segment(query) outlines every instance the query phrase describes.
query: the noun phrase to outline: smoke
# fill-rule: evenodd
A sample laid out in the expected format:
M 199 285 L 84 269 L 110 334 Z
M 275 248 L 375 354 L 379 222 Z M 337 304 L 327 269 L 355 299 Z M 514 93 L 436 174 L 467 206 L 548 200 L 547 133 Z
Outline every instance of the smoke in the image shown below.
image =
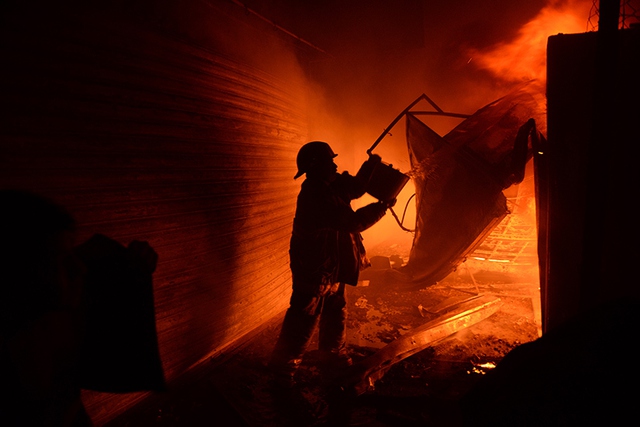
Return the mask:
M 380 137 L 387 126 L 412 102 L 424 93 L 445 111 L 469 114 L 504 95 L 519 82 L 532 78 L 545 78 L 546 37 L 561 32 L 576 32 L 586 30 L 592 0 L 581 0 L 513 2 L 508 0 L 473 2 L 460 0 L 440 1 L 401 0 L 396 2 L 353 0 L 348 2 L 326 1 L 321 7 L 314 2 L 305 7 L 284 0 L 276 3 L 287 4 L 286 12 L 280 11 L 278 21 L 327 53 L 306 66 L 308 76 L 316 83 L 309 93 L 310 140 L 318 139 L 328 141 L 340 155 L 339 167 L 350 170 L 356 168 L 366 157 L 366 150 Z M 397 166 L 408 166 L 403 122 L 399 122 L 383 140 L 378 149 L 385 159 Z M 442 136 L 460 121 L 427 118 L 426 123 Z M 416 107 L 429 111 L 434 109 L 427 104 Z
M 304 87 L 309 125 L 307 140 L 326 140 L 339 155 L 336 159 L 339 169 L 354 173 L 367 157 L 366 152 L 379 137 L 384 137 L 374 152 L 403 172 L 407 172 L 410 168 L 404 132 L 404 120 L 399 121 L 385 136 L 384 131 L 407 106 L 424 93 L 444 111 L 469 114 L 503 96 L 521 81 L 533 78 L 544 79 L 546 64 L 546 40 L 549 35 L 586 31 L 593 0 L 533 0 L 526 2 L 507 0 L 489 0 L 478 2 L 463 0 L 399 0 L 392 2 L 381 0 L 328 0 L 321 2 L 300 2 L 296 0 L 243 0 L 245 5 L 316 48 L 315 54 L 300 61 L 307 79 Z M 370 247 L 395 236 L 407 237 L 390 214 L 364 235 Z M 434 130 L 443 136 L 461 120 L 428 117 L 423 120 Z M 401 215 L 412 194 L 410 184 L 400 197 L 396 209 Z M 409 205 L 406 226 L 413 229 L 411 214 L 414 207 Z M 430 105 L 422 102 L 415 109 L 433 111 Z M 357 207 L 372 201 L 365 197 L 353 205 Z
M 385 136 L 384 131 L 407 106 L 424 93 L 444 111 L 469 114 L 504 95 L 523 79 L 544 77 L 546 37 L 559 32 L 575 32 L 585 29 L 591 4 L 589 0 L 512 2 L 507 0 L 472 2 L 460 0 L 435 1 L 405 0 L 395 2 L 354 0 L 348 2 L 326 1 L 321 7 L 312 2 L 307 6 L 289 4 L 278 11 L 272 2 L 266 13 L 273 13 L 279 23 L 326 52 L 305 68 L 311 82 L 308 87 L 309 113 L 309 140 L 323 140 L 329 142 L 338 154 L 336 161 L 340 169 L 355 172 L 367 156 L 366 152 L 378 138 L 384 137 L 373 151 L 402 172 L 407 172 L 410 167 L 404 132 L 404 120 L 399 121 Z M 399 238 L 404 246 L 413 237 L 399 227 L 392 215 L 388 215 L 365 234 L 366 246 L 371 247 Z M 395 209 L 401 217 L 408 202 L 405 228 L 415 228 L 415 200 L 411 200 L 413 188 L 411 182 L 400 196 Z M 444 136 L 460 119 L 424 118 L 432 129 Z M 414 110 L 434 111 L 430 105 L 421 102 Z M 356 208 L 372 201 L 365 197 L 353 203 Z
M 546 6 L 530 21 L 523 25 L 514 39 L 502 41 L 485 50 L 473 49 L 469 50 L 470 61 L 474 60 L 478 68 L 487 70 L 498 79 L 508 82 L 516 82 L 534 79 L 541 81 L 546 81 L 546 47 L 548 37 L 560 33 L 577 33 L 586 31 L 588 14 L 592 4 L 592 0 L 574 0 L 564 1 L 556 0 Z

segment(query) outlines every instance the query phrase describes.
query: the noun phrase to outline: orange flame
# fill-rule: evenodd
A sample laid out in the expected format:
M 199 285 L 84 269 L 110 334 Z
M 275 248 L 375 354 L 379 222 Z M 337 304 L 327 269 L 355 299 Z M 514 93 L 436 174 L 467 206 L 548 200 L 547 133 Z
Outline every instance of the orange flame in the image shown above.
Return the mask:
M 537 16 L 522 27 L 514 40 L 497 44 L 487 51 L 470 51 L 471 60 L 478 67 L 489 71 L 498 78 L 512 82 L 534 79 L 544 82 L 546 78 L 546 49 L 548 37 L 560 33 L 575 33 L 584 32 L 587 26 L 592 0 L 566 0 L 562 1 L 553 1 L 539 12 Z

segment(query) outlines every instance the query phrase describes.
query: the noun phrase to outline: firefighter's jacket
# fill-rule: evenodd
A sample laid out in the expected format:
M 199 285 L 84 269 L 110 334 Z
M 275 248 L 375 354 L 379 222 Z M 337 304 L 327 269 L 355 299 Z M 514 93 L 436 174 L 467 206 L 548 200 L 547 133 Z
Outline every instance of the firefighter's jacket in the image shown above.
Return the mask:
M 330 183 L 319 179 L 308 178 L 303 182 L 297 201 L 297 206 L 290 246 L 290 262 L 294 288 L 311 292 L 318 287 L 339 282 L 356 286 L 360 270 L 367 266 L 366 256 L 360 233 L 379 221 L 386 212 L 386 205 L 382 203 L 372 203 L 355 211 L 350 207 L 350 201 L 359 198 L 364 194 L 366 183 L 360 178 L 360 174 L 353 176 L 345 172 L 336 175 L 336 179 Z

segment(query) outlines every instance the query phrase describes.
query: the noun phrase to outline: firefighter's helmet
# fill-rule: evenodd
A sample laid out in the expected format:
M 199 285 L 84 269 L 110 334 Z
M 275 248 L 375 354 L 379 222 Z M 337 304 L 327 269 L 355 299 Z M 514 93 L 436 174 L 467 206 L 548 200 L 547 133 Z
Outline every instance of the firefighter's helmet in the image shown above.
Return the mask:
M 328 143 L 321 141 L 312 141 L 302 146 L 299 151 L 296 160 L 298 171 L 294 178 L 295 180 L 307 172 L 320 160 L 326 160 L 335 158 L 337 156 L 330 147 Z

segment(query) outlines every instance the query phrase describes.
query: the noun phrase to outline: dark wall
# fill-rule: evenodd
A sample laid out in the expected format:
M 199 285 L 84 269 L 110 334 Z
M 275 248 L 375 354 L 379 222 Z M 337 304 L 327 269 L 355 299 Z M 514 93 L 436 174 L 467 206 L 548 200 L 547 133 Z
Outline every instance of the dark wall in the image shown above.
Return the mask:
M 230 1 L 133 1 L 94 6 L 40 2 L 5 2 L 0 36 L 2 53 L 0 151 L 0 187 L 29 189 L 50 197 L 67 207 L 79 222 L 79 241 L 101 232 L 127 245 L 133 239 L 148 241 L 159 254 L 159 264 L 154 276 L 156 321 L 163 368 L 169 383 L 199 362 L 227 350 L 238 340 L 287 307 L 289 294 L 288 241 L 298 185 L 293 180 L 296 153 L 305 138 L 304 82 L 297 70 L 290 42 L 263 28 Z M 96 424 L 102 424 L 128 407 L 145 394 L 113 395 L 88 391 L 83 397 Z
M 640 72 L 640 28 L 615 31 L 606 32 L 550 36 L 548 46 L 548 150 L 544 153 L 547 170 L 543 195 L 548 205 L 543 220 L 540 247 L 547 247 L 541 271 L 541 288 L 543 300 L 543 324 L 546 330 L 552 329 L 579 315 L 608 301 L 640 297 L 637 275 L 633 266 L 640 255 L 639 250 L 638 214 L 635 206 L 640 183 L 637 168 L 639 150 L 638 123 L 640 117 L 638 79 Z

